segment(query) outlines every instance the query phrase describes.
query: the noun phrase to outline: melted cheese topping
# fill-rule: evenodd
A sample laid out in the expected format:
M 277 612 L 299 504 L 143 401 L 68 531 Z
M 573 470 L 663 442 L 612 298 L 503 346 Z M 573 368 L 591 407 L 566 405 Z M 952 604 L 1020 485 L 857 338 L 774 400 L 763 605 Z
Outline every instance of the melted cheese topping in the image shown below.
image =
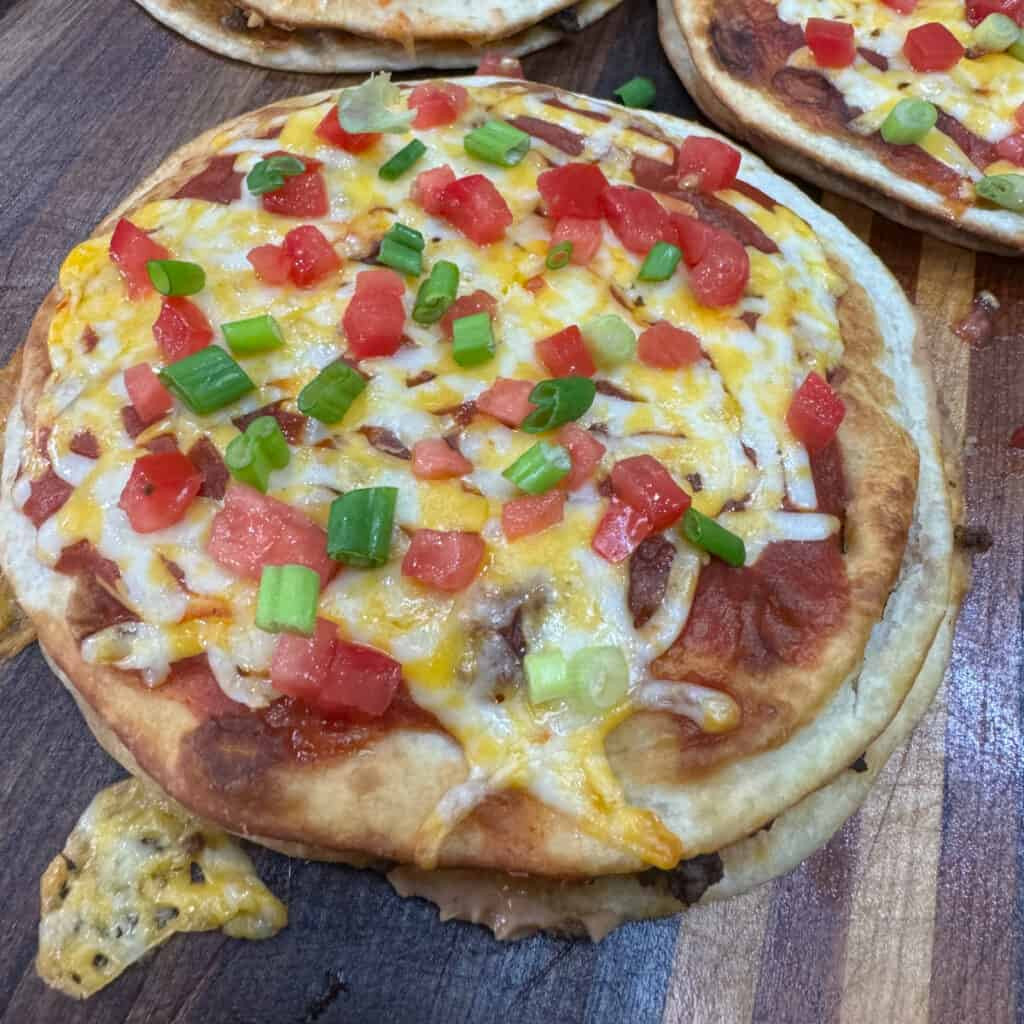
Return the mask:
M 244 172 L 270 149 L 285 148 L 323 161 L 331 212 L 316 225 L 345 254 L 362 253 L 396 220 L 425 234 L 427 263 L 448 259 L 461 267 L 460 294 L 483 288 L 498 300 L 496 357 L 468 370 L 455 364 L 437 326 L 405 325 L 411 342 L 393 357 L 362 361 L 372 379 L 339 426 L 312 428 L 312 441 L 331 435 L 335 446 L 294 448 L 289 466 L 273 475 L 270 492 L 324 524 L 333 493 L 362 485 L 392 485 L 400 489 L 396 517 L 400 528 L 479 531 L 488 547 L 478 582 L 456 596 L 432 593 L 400 573 L 406 535 L 397 528 L 390 563 L 376 570 L 345 570 L 324 590 L 320 609 L 351 639 L 376 646 L 401 661 L 411 693 L 463 744 L 470 780 L 443 800 L 422 828 L 419 859 L 431 864 L 447 832 L 487 794 L 500 787 L 521 787 L 577 820 L 583 829 L 658 866 L 671 867 L 684 851 L 651 811 L 629 806 L 604 756 L 604 737 L 634 709 L 632 696 L 601 718 L 588 718 L 566 702 L 534 709 L 519 687 L 494 700 L 503 652 L 487 641 L 520 604 L 529 647 L 557 647 L 567 655 L 594 643 L 619 645 L 628 658 L 633 693 L 649 679 L 651 661 L 669 647 L 684 627 L 703 556 L 678 535 L 667 598 L 645 627 L 635 630 L 627 604 L 628 568 L 598 558 L 589 543 L 607 503 L 591 485 L 571 494 L 561 524 L 510 544 L 500 528 L 501 505 L 517 493 L 500 472 L 537 439 L 478 415 L 460 437 L 461 450 L 473 463 L 470 494 L 457 481 L 417 482 L 406 463 L 375 450 L 357 431 L 362 426 L 386 427 L 407 446 L 453 429 L 446 410 L 483 392 L 497 376 L 542 379 L 533 344 L 568 325 L 615 312 L 637 332 L 662 319 L 697 333 L 709 358 L 679 371 L 654 370 L 634 360 L 603 375 L 638 402 L 599 394 L 580 424 L 606 428 L 603 476 L 619 457 L 650 452 L 680 481 L 692 480 L 694 507 L 713 517 L 730 501 L 747 504 L 729 523 L 745 537 L 753 558 L 768 540 L 830 535 L 838 523 L 812 512 L 817 504 L 807 456 L 784 422 L 793 391 L 811 369 L 825 374 L 843 354 L 835 303 L 844 286 L 810 227 L 783 206 L 768 210 L 735 191 L 721 194 L 776 242 L 780 251 L 769 256 L 750 248 L 751 277 L 745 298 L 732 310 L 700 306 L 681 272 L 665 283 L 638 283 L 639 257 L 624 250 L 608 227 L 594 264 L 549 274 L 539 295 L 523 286 L 543 271 L 551 223 L 538 215 L 537 175 L 564 155 L 538 142 L 514 169 L 483 167 L 462 148 L 467 124 L 481 120 L 475 107 L 454 126 L 423 133 L 429 148 L 417 171 L 448 162 L 458 175 L 485 172 L 492 178 L 516 217 L 504 240 L 482 249 L 409 201 L 412 175 L 387 183 L 374 172 L 408 138 L 388 135 L 367 155 L 356 157 L 321 144 L 313 130 L 330 108 L 328 103 L 290 116 L 279 140 L 232 140 L 225 148 Z M 49 331 L 53 374 L 40 401 L 40 420 L 54 423 L 48 450 L 55 472 L 77 486 L 69 502 L 37 533 L 37 553 L 52 566 L 65 546 L 86 538 L 121 568 L 124 595 L 144 623 L 102 631 L 84 645 L 88 659 L 140 670 L 156 686 L 174 660 L 205 649 L 225 693 L 254 707 L 276 697 L 266 678 L 273 640 L 254 628 L 255 586 L 220 569 L 203 551 L 217 502 L 200 497 L 175 527 L 139 537 L 116 503 L 145 437 L 173 430 L 183 450 L 205 433 L 222 452 L 237 432 L 230 419 L 281 398 L 291 407 L 300 388 L 343 351 L 339 325 L 363 264 L 350 260 L 327 284 L 306 290 L 268 287 L 257 280 L 244 255 L 257 244 L 278 243 L 295 222 L 264 212 L 244 190 L 242 199 L 226 206 L 195 200 L 154 201 L 131 215 L 175 256 L 204 266 L 208 286 L 192 299 L 214 325 L 267 312 L 277 317 L 287 341 L 282 349 L 242 360 L 258 391 L 201 421 L 179 409 L 131 443 L 117 413 L 126 400 L 121 371 L 138 361 L 162 362 L 152 332 L 160 297 L 128 302 L 104 236 L 76 247 L 60 270 L 65 299 Z M 545 106 L 539 96 L 477 87 L 471 95 L 495 117 L 529 114 L 564 124 L 585 136 L 585 159 L 598 160 L 610 180 L 629 183 L 633 152 L 670 160 L 671 148 L 643 134 Z M 91 429 L 103 451 L 95 463 L 70 454 L 69 441 L 81 429 Z M 214 603 L 200 615 L 167 571 L 164 558 L 180 566 L 190 591 Z M 90 355 L 79 344 L 87 324 L 101 339 Z M 680 706 L 708 709 L 706 695 L 698 688 Z M 405 381 L 426 368 L 437 378 L 411 389 Z M 716 728 L 729 717 L 717 704 L 709 712 Z M 415 281 L 404 298 L 411 311 Z

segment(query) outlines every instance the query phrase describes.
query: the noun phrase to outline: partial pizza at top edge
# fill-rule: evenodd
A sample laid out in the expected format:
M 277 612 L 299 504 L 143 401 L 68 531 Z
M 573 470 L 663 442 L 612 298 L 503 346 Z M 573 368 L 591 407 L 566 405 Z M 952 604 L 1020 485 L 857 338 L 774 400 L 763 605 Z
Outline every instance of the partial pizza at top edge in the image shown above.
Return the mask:
M 917 350 L 917 321 L 897 285 L 859 241 L 758 161 L 698 127 L 529 83 L 479 78 L 390 88 L 381 78 L 341 94 L 347 126 L 396 129 L 374 134 L 343 129 L 335 92 L 280 103 L 218 127 L 177 153 L 68 258 L 28 337 L 19 407 L 9 420 L 3 482 L 5 566 L 48 654 L 107 747 L 194 812 L 239 833 L 329 856 L 361 853 L 408 863 L 579 877 L 671 866 L 745 837 L 845 769 L 894 718 L 951 603 L 951 523 L 928 374 Z

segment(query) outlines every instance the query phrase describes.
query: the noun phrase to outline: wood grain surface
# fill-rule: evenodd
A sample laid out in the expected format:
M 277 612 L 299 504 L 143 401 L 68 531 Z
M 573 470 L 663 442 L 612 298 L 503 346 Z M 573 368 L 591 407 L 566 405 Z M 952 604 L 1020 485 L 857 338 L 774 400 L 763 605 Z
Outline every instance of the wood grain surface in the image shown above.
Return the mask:
M 974 585 L 963 610 L 947 684 L 910 743 L 893 757 L 864 808 L 827 846 L 789 876 L 729 904 L 697 909 L 680 918 L 622 928 L 599 945 L 541 937 L 503 946 L 478 927 L 439 923 L 431 905 L 401 900 L 373 873 L 295 861 L 260 850 L 253 853 L 263 878 L 290 905 L 290 927 L 270 943 L 244 943 L 216 933 L 176 938 L 88 1003 L 76 1004 L 46 989 L 33 972 L 40 874 L 93 794 L 122 773 L 99 749 L 33 646 L 0 671 L 0 899 L 0 1024 L 206 1024 L 302 1024 L 513 1021 L 518 1024 L 746 1022 L 921 1022 L 1005 1024 L 1022 1019 L 1022 759 L 1024 452 L 1009 448 L 1009 435 L 1024 419 L 1024 264 L 955 249 L 894 226 L 845 201 L 826 196 L 822 202 L 879 251 L 921 309 L 948 419 L 964 446 L 968 524 L 990 530 L 992 547 L 974 558 Z M 220 121 L 280 97 L 328 87 L 344 79 L 274 73 L 217 58 L 175 37 L 129 0 L 0 0 L 0 240 L 0 318 L 4 356 L 19 344 L 65 253 L 173 148 Z M 580 36 L 527 60 L 529 77 L 602 96 L 636 72 L 655 78 L 660 110 L 691 117 L 696 111 L 659 51 L 652 2 L 630 1 Z M 949 331 L 981 287 L 1002 301 L 995 338 L 971 349 Z

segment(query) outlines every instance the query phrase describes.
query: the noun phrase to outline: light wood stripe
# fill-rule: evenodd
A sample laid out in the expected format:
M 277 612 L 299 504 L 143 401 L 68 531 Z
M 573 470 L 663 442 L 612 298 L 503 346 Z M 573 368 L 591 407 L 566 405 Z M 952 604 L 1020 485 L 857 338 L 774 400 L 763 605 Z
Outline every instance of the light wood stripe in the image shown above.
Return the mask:
M 828 211 L 840 219 L 849 230 L 862 241 L 868 242 L 874 214 L 866 207 L 853 201 L 832 193 L 825 193 L 822 198 L 821 205 Z

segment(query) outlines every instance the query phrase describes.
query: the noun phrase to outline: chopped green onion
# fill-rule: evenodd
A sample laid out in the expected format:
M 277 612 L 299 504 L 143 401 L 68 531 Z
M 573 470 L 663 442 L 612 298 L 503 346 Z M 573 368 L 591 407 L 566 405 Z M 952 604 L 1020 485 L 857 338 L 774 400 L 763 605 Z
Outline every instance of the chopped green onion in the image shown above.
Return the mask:
M 268 488 L 270 473 L 287 465 L 290 460 L 290 450 L 276 418 L 264 415 L 251 422 L 244 433 L 240 434 L 231 441 L 225 452 L 225 463 L 232 476 L 264 493 Z
M 305 565 L 289 564 L 278 566 L 265 566 L 262 571 L 258 596 L 255 624 L 260 629 L 270 633 L 289 632 L 308 636 L 314 633 L 320 589 L 320 575 Z
M 682 529 L 685 537 L 692 544 L 719 558 L 730 566 L 739 567 L 744 565 L 746 557 L 745 547 L 743 539 L 720 525 L 714 520 L 691 507 L 686 512 L 682 521 Z
M 571 658 L 568 665 L 568 677 L 569 685 L 582 708 L 591 713 L 606 711 L 625 699 L 629 686 L 629 666 L 621 649 L 613 645 L 596 645 L 579 649 Z
M 523 666 L 526 677 L 529 701 L 535 705 L 565 697 L 569 694 L 570 689 L 568 680 L 566 659 L 560 650 L 547 650 L 527 654 L 523 660 Z
M 542 494 L 554 487 L 568 474 L 571 468 L 571 461 L 568 451 L 563 447 L 543 441 L 539 441 L 521 455 L 518 459 L 505 469 L 502 475 L 526 493 L 534 495 Z
M 194 413 L 204 415 L 225 407 L 255 388 L 255 384 L 238 364 L 224 349 L 213 344 L 183 359 L 167 366 L 158 373 L 164 385 Z
M 458 266 L 451 262 L 442 260 L 434 264 L 428 278 L 420 286 L 411 316 L 415 322 L 426 325 L 438 322 L 454 301 L 458 287 L 460 274 Z
M 426 147 L 419 139 L 414 139 L 396 153 L 381 166 L 378 171 L 379 178 L 389 181 L 395 181 L 407 172 L 426 152 Z
M 267 415 L 259 417 L 249 423 L 244 435 L 250 438 L 252 444 L 260 449 L 274 469 L 284 468 L 290 461 L 290 449 L 279 423 L 275 417 Z
M 508 167 L 518 164 L 530 149 L 531 140 L 528 134 L 505 122 L 491 120 L 467 134 L 464 139 L 464 147 L 469 154 L 490 163 Z
M 1002 13 L 992 13 L 985 17 L 972 31 L 969 42 L 971 50 L 980 53 L 993 53 L 1006 51 L 1021 39 L 1021 30 L 1013 19 Z
M 377 259 L 378 263 L 392 268 L 408 276 L 419 276 L 422 272 L 422 253 L 399 242 L 389 235 L 385 235 L 381 241 Z
M 301 174 L 307 169 L 302 160 L 290 155 L 277 155 L 261 160 L 251 169 L 246 178 L 246 186 L 251 194 L 260 195 L 280 189 L 285 183 L 286 178 Z
M 268 314 L 222 324 L 221 329 L 227 343 L 232 352 L 239 355 L 254 354 L 279 348 L 284 342 L 283 334 L 277 320 Z
M 640 281 L 657 282 L 668 280 L 674 272 L 681 258 L 681 250 L 676 246 L 659 240 L 648 252 L 638 275 Z
M 203 268 L 194 262 L 171 260 L 148 260 L 146 265 L 149 278 L 156 290 L 165 296 L 187 296 L 197 293 L 205 287 L 206 277 Z
M 421 232 L 404 224 L 395 222 L 383 237 L 390 238 L 394 241 L 418 252 L 422 252 L 425 247 L 425 241 Z
M 300 412 L 326 424 L 333 424 L 341 421 L 352 404 L 366 387 L 366 380 L 360 373 L 344 362 L 338 361 L 327 366 L 301 390 L 297 402 Z
M 403 133 L 407 131 L 417 112 L 409 109 L 393 110 L 389 108 L 402 105 L 402 93 L 398 86 L 392 83 L 390 73 L 375 74 L 359 85 L 344 89 L 340 92 L 337 107 L 339 124 L 344 131 L 357 134 L 372 133 Z
M 884 141 L 897 145 L 909 145 L 921 141 L 937 123 L 938 109 L 931 103 L 925 100 L 907 97 L 901 100 L 895 105 L 882 123 L 880 131 Z
M 975 184 L 976 193 L 995 205 L 1019 213 L 1024 213 L 1024 174 L 1006 173 L 987 176 Z
M 535 386 L 529 397 L 530 402 L 537 406 L 521 423 L 520 429 L 528 433 L 542 433 L 579 418 L 590 408 L 596 394 L 596 386 L 591 379 L 579 376 L 567 376 L 543 381 Z
M 568 265 L 571 260 L 573 249 L 573 244 L 569 241 L 563 241 L 549 248 L 546 260 L 546 267 L 551 270 L 558 270 Z
M 651 79 L 643 76 L 637 76 L 612 91 L 618 98 L 623 106 L 635 108 L 643 108 L 650 107 L 654 101 L 656 94 L 655 85 Z
M 478 365 L 492 358 L 495 351 L 495 346 L 490 315 L 485 311 L 455 319 L 452 324 L 453 340 L 452 356 L 460 366 L 467 367 Z
M 636 352 L 637 344 L 634 332 L 622 318 L 614 314 L 605 314 L 592 319 L 583 325 L 581 330 L 587 341 L 595 361 L 601 368 L 612 368 L 633 358 Z
M 1020 38 L 1005 51 L 1007 55 L 1019 61 L 1024 62 L 1024 32 L 1022 32 Z
M 360 567 L 379 567 L 389 559 L 395 506 L 398 492 L 396 487 L 372 487 L 347 492 L 333 501 L 329 512 L 327 550 L 330 557 L 349 565 Z

